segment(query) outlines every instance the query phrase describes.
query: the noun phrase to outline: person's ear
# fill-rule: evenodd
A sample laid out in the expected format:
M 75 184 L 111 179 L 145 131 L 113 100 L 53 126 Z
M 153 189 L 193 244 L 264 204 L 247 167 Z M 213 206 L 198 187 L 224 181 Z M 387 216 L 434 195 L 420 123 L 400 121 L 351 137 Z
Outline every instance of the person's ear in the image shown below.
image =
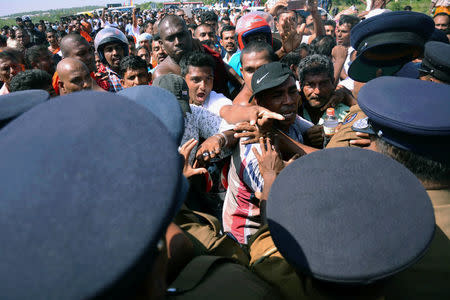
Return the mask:
M 64 82 L 59 79 L 58 82 L 58 87 L 61 95 L 64 94 L 65 91 Z
M 120 79 L 120 83 L 123 87 L 124 85 L 124 79 Z

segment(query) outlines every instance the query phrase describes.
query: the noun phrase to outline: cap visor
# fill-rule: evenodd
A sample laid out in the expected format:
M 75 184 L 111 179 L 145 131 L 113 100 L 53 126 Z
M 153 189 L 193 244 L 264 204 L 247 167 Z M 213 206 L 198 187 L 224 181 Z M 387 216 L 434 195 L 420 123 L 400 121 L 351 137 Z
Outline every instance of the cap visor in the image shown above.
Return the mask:
M 287 74 L 275 80 L 267 82 L 268 83 L 264 85 L 259 88 L 260 89 L 255 90 L 249 100 L 249 104 L 257 94 L 261 92 L 278 86 L 285 82 L 289 77 L 292 74 Z
M 348 75 L 354 80 L 360 82 L 367 82 L 377 77 L 377 72 L 380 68 L 382 71 L 382 76 L 389 76 L 393 75 L 401 69 L 405 62 L 402 62 L 396 65 L 386 66 L 381 66 L 373 65 L 366 63 L 362 57 L 362 55 L 358 55 L 357 57 L 351 64 L 348 71 Z

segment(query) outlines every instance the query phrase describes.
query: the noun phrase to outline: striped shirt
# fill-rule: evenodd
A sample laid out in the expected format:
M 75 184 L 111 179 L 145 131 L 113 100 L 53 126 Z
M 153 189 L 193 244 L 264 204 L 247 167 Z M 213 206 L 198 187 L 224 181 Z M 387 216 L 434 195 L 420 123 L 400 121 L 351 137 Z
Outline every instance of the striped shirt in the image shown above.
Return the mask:
M 243 145 L 239 143 L 232 155 L 230 168 L 228 176 L 228 189 L 225 197 L 223 209 L 223 223 L 224 231 L 232 234 L 240 244 L 247 244 L 249 239 L 259 228 L 261 224 L 259 205 L 259 199 L 255 198 L 254 193 L 263 191 L 264 181 L 260 173 L 258 162 L 253 152 L 252 148 L 256 148 L 260 154 L 261 152 L 259 144 L 255 144 Z M 293 139 L 299 142 L 303 142 L 303 134 L 314 124 L 298 116 L 295 123 L 291 125 L 287 134 Z

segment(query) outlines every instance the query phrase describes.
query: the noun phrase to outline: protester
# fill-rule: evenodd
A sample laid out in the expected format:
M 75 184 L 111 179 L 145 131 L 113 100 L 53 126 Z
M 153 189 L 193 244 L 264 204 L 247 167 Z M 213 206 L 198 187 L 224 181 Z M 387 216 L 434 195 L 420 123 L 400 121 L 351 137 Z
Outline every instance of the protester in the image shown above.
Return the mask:
M 441 13 L 437 13 L 433 18 L 435 25 L 436 28 L 445 32 L 448 30 L 450 22 L 450 17 L 448 13 L 442 12 Z
M 0 95 L 4 95 L 9 93 L 9 84 L 13 76 L 24 70 L 24 66 L 20 62 L 20 54 L 16 50 L 12 49 L 5 48 L 0 51 L 0 80 L 3 84 L 0 90 Z
M 292 9 L 298 2 L 269 0 L 263 10 L 260 1 L 222 1 L 197 8 L 186 2 L 145 9 L 146 4 L 121 8 L 113 7 L 47 21 L 33 15 L 18 17 L 15 24 L 1 28 L 0 45 L 0 184 L 4 203 L 0 217 L 3 228 L 3 290 L 6 298 L 17 299 L 233 299 L 450 299 L 448 258 L 449 180 L 448 151 L 450 59 L 447 1 L 433 0 L 431 16 L 401 9 L 398 3 L 382 0 L 365 1 L 366 11 L 358 13 L 358 2 L 348 8 L 334 7 L 332 17 L 319 7 L 330 9 L 332 1 L 312 0 L 298 9 Z
M 254 193 L 263 191 L 263 182 L 259 168 L 256 167 L 257 161 L 251 148 L 260 146 L 258 144 L 240 145 L 234 151 L 228 179 L 229 185 L 224 204 L 223 215 L 223 222 L 224 230 L 229 233 L 240 243 L 247 244 L 251 235 L 255 233 L 261 224 L 261 217 L 259 213 L 259 205 L 255 202 Z M 251 81 L 252 85 L 253 95 L 257 104 L 283 116 L 284 120 L 278 121 L 274 127 L 279 129 L 297 141 L 303 142 L 303 134 L 313 125 L 296 114 L 300 97 L 297 90 L 294 77 L 289 68 L 278 62 L 273 62 L 264 65 L 257 69 Z
M 211 25 L 204 23 L 196 27 L 195 31 L 194 32 L 194 38 L 198 39 L 201 42 L 209 40 L 215 43 L 215 34 L 214 29 Z
M 226 25 L 221 29 L 220 36 L 220 43 L 224 50 L 222 54 L 224 62 L 227 63 L 229 62 L 232 56 L 237 50 L 237 48 L 235 38 L 235 27 L 230 25 Z
M 38 46 L 33 46 L 25 50 L 25 64 L 27 69 L 40 69 L 46 71 L 49 75 L 53 75 L 55 71 L 55 67 L 54 62 L 52 59 L 50 51 L 43 45 Z
M 137 56 L 127 56 L 122 59 L 120 63 L 120 69 L 119 74 L 121 78 L 121 83 L 123 88 L 128 88 L 139 85 L 148 85 L 151 80 L 151 73 L 148 72 L 148 66 L 146 61 L 141 58 Z
M 20 72 L 12 78 L 9 85 L 10 91 L 12 93 L 17 91 L 34 90 L 38 89 L 47 91 L 50 95 L 52 97 L 56 95 L 54 90 L 52 86 L 52 78 L 49 73 L 39 69 L 34 69 L 32 70 L 27 70 Z
M 123 57 L 128 55 L 128 41 L 125 36 L 120 30 L 113 28 L 104 28 L 96 35 L 94 43 L 95 47 L 95 51 L 99 54 L 100 59 L 105 66 L 108 74 L 109 87 L 109 91 L 115 92 L 119 91 L 123 88 L 120 82 L 119 70 L 120 66 L 120 61 Z
M 163 48 L 160 36 L 158 34 L 153 36 L 153 38 L 151 48 L 151 64 L 152 70 L 155 70 L 156 66 L 162 62 L 167 56 L 167 54 Z
M 49 44 L 48 49 L 53 55 L 58 55 L 61 57 L 62 57 L 62 53 L 61 52 L 59 43 L 56 36 L 57 32 L 53 29 L 48 29 L 46 32 L 46 39 Z
M 85 64 L 81 61 L 73 58 L 64 58 L 57 66 L 57 71 L 59 76 L 58 85 L 60 94 L 63 95 L 83 90 L 91 90 L 93 85 L 89 70 Z

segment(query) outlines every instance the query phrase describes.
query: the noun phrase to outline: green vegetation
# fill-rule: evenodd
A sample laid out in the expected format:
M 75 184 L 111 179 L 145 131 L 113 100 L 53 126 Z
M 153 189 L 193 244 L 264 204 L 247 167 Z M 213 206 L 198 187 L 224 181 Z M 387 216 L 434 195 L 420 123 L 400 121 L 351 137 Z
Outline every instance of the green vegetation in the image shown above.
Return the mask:
M 5 25 L 16 25 L 15 18 L 27 15 L 32 19 L 33 23 L 37 23 L 40 19 L 41 20 L 52 22 L 59 21 L 60 17 L 64 16 L 73 15 L 80 12 L 91 11 L 98 8 L 101 8 L 101 6 L 86 6 L 82 7 L 72 8 L 59 9 L 55 9 L 44 11 L 35 11 L 19 13 L 5 16 L 0 19 L 0 27 L 3 27 Z
M 95 9 L 101 8 L 104 6 L 86 6 L 82 7 L 78 7 L 59 9 L 55 9 L 44 11 L 32 11 L 13 14 L 6 16 L 0 17 L 0 28 L 6 25 L 11 26 L 16 25 L 15 18 L 27 15 L 32 19 L 33 23 L 37 23 L 40 19 L 41 20 L 52 22 L 59 21 L 60 17 L 65 16 L 74 15 L 81 12 L 91 11 Z M 150 9 L 151 5 L 151 2 L 145 2 L 136 6 L 142 9 Z M 164 5 L 161 3 L 157 3 L 157 7 L 161 7 Z

